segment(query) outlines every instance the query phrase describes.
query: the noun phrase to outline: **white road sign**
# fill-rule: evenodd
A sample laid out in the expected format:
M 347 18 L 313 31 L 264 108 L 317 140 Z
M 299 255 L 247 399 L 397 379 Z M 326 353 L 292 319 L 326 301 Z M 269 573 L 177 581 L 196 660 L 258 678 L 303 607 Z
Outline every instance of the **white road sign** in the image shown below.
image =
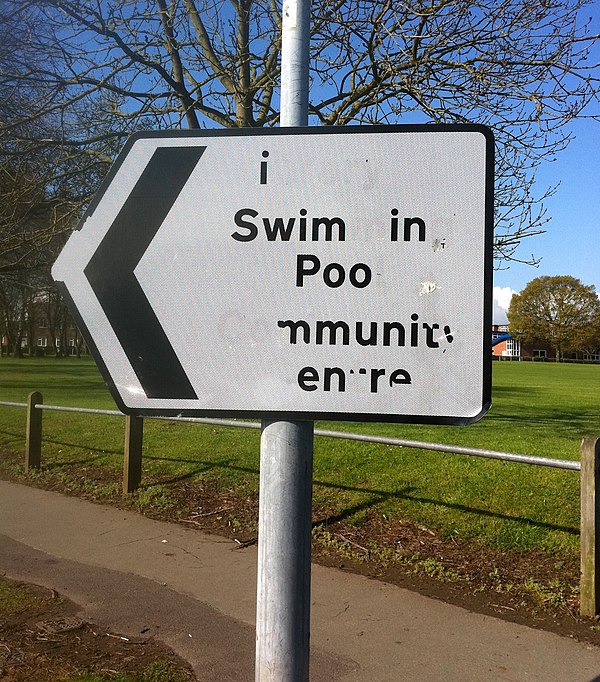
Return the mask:
M 464 424 L 479 419 L 490 407 L 493 184 L 493 138 L 488 129 L 478 126 L 377 126 L 357 127 L 145 133 L 132 136 L 52 269 L 122 411 L 132 414 L 253 416 L 299 419 L 368 420 Z

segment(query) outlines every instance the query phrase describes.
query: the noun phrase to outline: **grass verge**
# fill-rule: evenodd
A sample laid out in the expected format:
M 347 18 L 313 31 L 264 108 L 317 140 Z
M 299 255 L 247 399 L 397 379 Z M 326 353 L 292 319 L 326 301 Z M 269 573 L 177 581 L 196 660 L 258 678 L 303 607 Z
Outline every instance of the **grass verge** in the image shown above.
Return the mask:
M 315 445 L 314 488 L 314 527 L 315 551 L 321 561 L 411 586 L 482 611 L 493 603 L 493 612 L 516 618 L 525 613 L 578 628 L 577 613 L 579 494 L 578 473 L 381 445 L 317 438 Z M 156 517 L 230 535 L 242 545 L 256 539 L 259 436 L 257 431 L 150 420 L 145 421 L 143 488 L 125 500 L 119 493 L 123 446 L 123 418 L 44 412 L 43 470 L 23 478 L 18 454 L 24 446 L 24 411 L 0 406 L 0 444 L 7 454 L 0 459 L 0 472 L 3 476 L 131 508 Z M 495 363 L 494 368 L 494 408 L 481 422 L 468 428 L 378 424 L 317 424 L 324 427 L 577 460 L 581 437 L 600 435 L 597 395 L 600 391 L 600 367 L 535 363 Z M 23 401 L 30 390 L 41 390 L 46 403 L 115 408 L 92 362 L 76 361 L 0 359 L 1 399 Z
M 314 492 L 316 506 L 328 508 L 357 526 L 371 509 L 391 517 L 406 518 L 442 534 L 498 549 L 533 550 L 574 553 L 578 547 L 579 478 L 577 473 L 380 445 L 321 438 L 315 439 Z M 597 396 L 600 392 L 600 366 L 539 363 L 494 363 L 494 408 L 481 422 L 468 428 L 412 425 L 318 423 L 323 427 L 576 460 L 582 436 L 600 435 L 600 413 L 597 408 Z M 259 435 L 257 431 L 146 420 L 144 446 L 144 477 L 146 481 L 192 480 L 217 482 L 225 489 L 233 488 L 242 496 L 258 489 Z M 66 413 L 44 412 L 43 467 L 92 481 L 98 466 L 114 471 L 114 483 L 119 483 L 123 448 L 123 418 Z M 92 361 L 4 358 L 0 360 L 0 386 L 2 399 L 24 401 L 30 389 L 41 390 L 47 403 L 115 409 Z M 19 452 L 24 448 L 24 410 L 0 406 L 0 446 Z

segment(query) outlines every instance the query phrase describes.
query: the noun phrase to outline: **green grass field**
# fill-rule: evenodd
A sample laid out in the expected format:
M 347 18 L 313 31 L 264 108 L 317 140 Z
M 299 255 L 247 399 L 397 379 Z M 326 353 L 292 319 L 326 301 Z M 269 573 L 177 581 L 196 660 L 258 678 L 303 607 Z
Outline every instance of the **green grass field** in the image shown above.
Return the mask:
M 333 439 L 315 438 L 314 501 L 359 525 L 368 509 L 391 516 L 403 516 L 449 536 L 460 536 L 492 547 L 574 552 L 578 545 L 579 505 L 579 473 L 454 455 Z M 600 366 L 535 363 L 494 363 L 492 410 L 480 423 L 467 427 L 337 423 L 318 423 L 317 427 L 377 434 L 566 459 L 577 459 L 582 436 L 600 436 Z M 244 494 L 258 487 L 259 432 L 251 430 L 146 420 L 144 447 L 144 480 L 180 476 L 207 477 Z M 1 358 L 0 363 L 0 400 L 24 402 L 31 389 L 41 391 L 47 404 L 93 407 L 114 409 L 114 404 L 91 360 L 23 359 Z M 98 465 L 115 469 L 115 483 L 119 482 L 123 448 L 123 418 L 44 411 L 43 466 L 65 470 L 77 466 L 83 473 Z M 20 452 L 24 449 L 25 410 L 0 406 L 0 446 Z

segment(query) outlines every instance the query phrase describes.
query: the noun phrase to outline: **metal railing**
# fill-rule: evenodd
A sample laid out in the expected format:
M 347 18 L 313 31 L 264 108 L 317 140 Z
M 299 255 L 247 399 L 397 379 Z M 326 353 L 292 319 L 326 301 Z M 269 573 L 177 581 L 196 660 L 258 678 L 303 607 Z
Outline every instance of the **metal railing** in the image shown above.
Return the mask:
M 389 437 L 333 430 L 315 429 L 313 434 L 323 437 L 365 442 L 408 448 L 433 451 L 520 463 L 569 470 L 580 471 L 581 465 L 579 461 L 560 459 L 531 455 L 526 455 L 486 449 L 481 449 L 430 442 L 409 440 Z M 163 420 L 241 428 L 260 429 L 262 425 L 258 422 L 242 421 L 229 419 L 180 417 L 169 417 L 151 416 L 144 419 Z M 126 417 L 121 411 L 89 408 L 61 406 L 37 403 L 33 409 Z M 0 406 L 28 407 L 27 403 L 8 402 L 0 401 Z
M 580 472 L 581 498 L 580 533 L 581 572 L 580 591 L 580 615 L 593 617 L 600 614 L 600 493 L 600 439 L 588 438 L 583 439 L 580 451 L 580 461 L 576 461 L 443 444 L 332 430 L 314 429 L 315 436 L 341 439 L 469 456 Z M 141 483 L 142 465 L 143 418 L 128 416 L 117 410 L 62 406 L 44 404 L 42 396 L 38 391 L 29 395 L 27 403 L 0 401 L 0 406 L 23 408 L 27 410 L 25 471 L 41 467 L 42 423 L 42 410 L 109 416 L 125 417 L 125 426 L 123 478 L 123 493 L 127 494 L 135 491 Z M 240 428 L 261 429 L 261 423 L 229 419 L 153 416 L 145 418 Z

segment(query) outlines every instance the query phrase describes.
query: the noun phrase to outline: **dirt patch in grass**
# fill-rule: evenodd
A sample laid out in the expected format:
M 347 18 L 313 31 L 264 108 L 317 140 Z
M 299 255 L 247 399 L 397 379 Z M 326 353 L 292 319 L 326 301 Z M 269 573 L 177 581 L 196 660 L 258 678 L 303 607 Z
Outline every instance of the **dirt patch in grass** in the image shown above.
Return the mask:
M 500 551 L 455 537 L 443 537 L 431 529 L 400 518 L 389 518 L 375 505 L 362 514 L 359 524 L 333 510 L 316 506 L 313 511 L 313 559 L 319 563 L 386 581 L 468 609 L 551 631 L 600 646 L 600 624 L 578 616 L 579 561 L 576 555 L 551 555 L 540 552 Z M 0 477 L 30 484 L 141 512 L 153 518 L 178 523 L 210 533 L 230 537 L 242 547 L 257 542 L 258 498 L 257 493 L 225 488 L 218 479 L 181 480 L 166 477 L 145 481 L 139 491 L 126 497 L 122 497 L 116 472 L 98 467 L 81 473 L 71 466 L 68 475 L 55 469 L 47 469 L 24 477 L 19 471 L 20 460 L 13 452 L 1 455 Z
M 113 680 L 117 674 L 132 682 L 144 682 L 151 679 L 167 682 L 182 682 L 195 679 L 188 666 L 167 649 L 153 640 L 135 640 L 126 638 L 99 625 L 87 622 L 78 617 L 78 609 L 76 605 L 52 592 L 39 587 L 17 583 L 0 578 L 0 679 L 6 682 L 49 682 L 74 681 L 85 675 L 97 675 L 99 680 Z

